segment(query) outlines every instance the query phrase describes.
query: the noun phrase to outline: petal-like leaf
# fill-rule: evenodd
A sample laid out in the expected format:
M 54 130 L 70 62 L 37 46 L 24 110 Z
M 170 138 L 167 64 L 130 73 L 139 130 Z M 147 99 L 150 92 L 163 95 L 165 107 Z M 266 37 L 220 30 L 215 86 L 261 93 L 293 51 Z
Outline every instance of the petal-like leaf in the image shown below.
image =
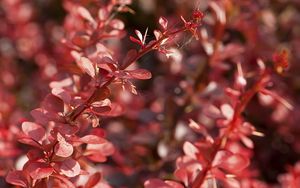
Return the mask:
M 130 75 L 132 78 L 145 80 L 146 79 L 150 79 L 152 76 L 151 72 L 147 71 L 149 70 L 143 69 L 135 69 L 137 70 L 133 70 L 127 71 Z
M 89 59 L 85 57 L 81 57 L 79 62 L 77 62 L 78 66 L 82 69 L 81 70 L 89 75 L 94 78 L 96 74 L 96 72 L 95 68 L 93 64 Z
M 166 30 L 168 25 L 168 20 L 165 18 L 164 17 L 160 17 L 159 19 L 159 23 L 162 27 L 165 31 Z
M 85 136 L 81 138 L 80 137 L 80 141 L 81 141 L 88 144 L 101 144 L 107 142 L 106 140 L 96 135 L 87 135 Z
M 35 180 L 44 178 L 48 177 L 53 173 L 54 169 L 49 165 L 45 163 L 41 162 L 29 162 L 25 167 L 25 169 L 29 174 L 31 177 L 31 178 L 35 179 Z
M 14 185 L 22 187 L 27 187 L 27 181 L 25 177 L 24 176 L 22 171 L 10 171 L 7 175 L 5 179 L 6 181 L 7 182 Z
M 78 162 L 71 158 L 69 158 L 65 160 L 60 164 L 60 171 L 65 175 L 68 177 L 74 177 L 80 174 L 80 166 Z
M 33 122 L 23 122 L 22 125 L 22 129 L 25 134 L 34 140 L 38 142 L 43 140 L 45 136 L 45 130 L 42 126 L 37 124 Z
M 66 141 L 64 137 L 59 133 L 57 135 L 58 144 L 56 144 L 55 149 L 55 153 L 57 156 L 64 157 L 68 157 L 72 155 L 73 151 L 74 150 L 72 145 Z
M 101 179 L 101 173 L 99 172 L 97 172 L 93 174 L 89 179 L 87 183 L 86 183 L 84 188 L 93 188 L 97 183 L 98 185 L 98 183 Z

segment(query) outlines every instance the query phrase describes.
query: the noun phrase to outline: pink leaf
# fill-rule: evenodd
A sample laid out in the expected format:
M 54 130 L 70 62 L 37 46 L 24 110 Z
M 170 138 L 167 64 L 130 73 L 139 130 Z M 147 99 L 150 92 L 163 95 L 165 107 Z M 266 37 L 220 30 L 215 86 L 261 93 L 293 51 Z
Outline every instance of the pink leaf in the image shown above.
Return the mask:
M 65 160 L 60 164 L 60 169 L 61 173 L 62 173 L 68 177 L 74 177 L 80 174 L 80 166 L 78 162 L 71 158 L 69 158 Z
M 139 30 L 135 30 L 135 34 L 137 35 L 140 42 L 144 41 L 143 40 L 143 37 L 140 31 Z M 142 42 L 142 44 L 143 44 L 143 43 Z
M 81 16 L 85 19 L 94 24 L 95 22 L 94 18 L 92 17 L 90 13 L 86 8 L 82 7 L 78 7 L 78 9 L 77 10 L 80 15 Z
M 146 79 L 150 79 L 152 77 L 151 72 L 147 71 L 149 70 L 143 69 L 135 69 L 137 70 L 133 70 L 127 71 L 130 75 L 132 78 L 145 80 Z
M 165 31 L 166 30 L 168 25 L 168 20 L 165 18 L 164 17 L 160 17 L 159 19 L 159 23 L 162 27 Z
M 73 151 L 73 147 L 70 143 L 66 142 L 65 138 L 59 133 L 57 135 L 58 144 L 56 144 L 55 149 L 55 153 L 57 156 L 64 157 L 68 157 L 72 155 Z
M 190 157 L 194 159 L 197 159 L 197 153 L 199 153 L 199 151 L 193 144 L 189 142 L 185 142 L 183 145 L 183 149 L 185 154 Z
M 88 144 L 101 144 L 107 142 L 106 140 L 98 136 L 94 135 L 87 135 L 85 136 L 81 138 L 80 137 L 80 141 L 81 141 Z
M 6 182 L 7 182 L 14 185 L 22 187 L 27 187 L 27 181 L 22 171 L 10 171 L 5 178 Z
M 29 162 L 25 168 L 25 169 L 29 174 L 31 177 L 31 178 L 35 179 L 35 180 L 44 178 L 48 177 L 53 173 L 54 169 L 49 165 L 45 163 L 41 162 Z
M 52 92 L 52 94 L 59 98 L 66 103 L 69 104 L 71 100 L 71 96 L 68 92 L 61 88 L 53 88 L 51 92 Z
M 225 119 L 231 120 L 233 118 L 234 112 L 233 108 L 228 104 L 224 104 L 221 106 L 221 110 L 222 114 L 227 118 Z
M 224 160 L 220 166 L 221 167 L 227 170 L 232 172 L 236 172 L 242 170 L 248 166 L 250 161 L 241 155 L 237 154 L 234 154 L 230 156 L 225 160 Z
M 122 115 L 124 112 L 124 107 L 117 103 L 112 103 L 110 107 L 111 107 L 111 109 L 109 112 L 105 112 L 101 114 L 104 116 L 113 117 L 116 117 Z
M 112 19 L 114 20 L 111 20 L 109 25 L 113 28 L 119 30 L 123 30 L 125 26 L 123 22 L 121 20 L 117 19 Z
M 154 30 L 154 34 L 157 41 L 158 40 L 162 37 L 162 33 L 160 31 L 156 30 Z
M 144 184 L 145 188 L 184 188 L 184 186 L 179 183 L 178 183 L 174 181 L 165 181 L 158 179 L 149 179 L 151 180 L 147 180 Z
M 232 155 L 229 151 L 223 150 L 220 151 L 218 151 L 213 161 L 212 166 L 217 166 L 221 164 L 226 160 L 228 160 L 226 159 Z
M 41 126 L 35 123 L 31 122 L 23 122 L 22 125 L 22 130 L 26 135 L 30 137 L 34 140 L 38 142 L 42 141 L 44 139 L 46 132 L 45 134 L 45 129 Z
M 89 75 L 94 78 L 96 74 L 96 72 L 95 68 L 93 64 L 89 59 L 85 57 L 81 57 L 80 59 L 81 60 L 77 62 L 78 65 L 81 69 L 83 71 Z

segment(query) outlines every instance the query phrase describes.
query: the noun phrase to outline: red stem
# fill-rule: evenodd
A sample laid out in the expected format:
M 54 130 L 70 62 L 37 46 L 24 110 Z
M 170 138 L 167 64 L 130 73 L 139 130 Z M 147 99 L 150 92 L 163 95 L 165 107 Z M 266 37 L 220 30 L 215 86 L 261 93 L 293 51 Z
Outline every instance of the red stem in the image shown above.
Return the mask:
M 214 160 L 218 151 L 222 149 L 225 145 L 226 142 L 229 137 L 230 133 L 238 126 L 237 122 L 241 114 L 244 110 L 248 104 L 249 102 L 253 97 L 260 89 L 264 87 L 265 81 L 265 76 L 266 78 L 268 72 L 266 70 L 261 76 L 259 80 L 255 83 L 253 87 L 246 91 L 241 97 L 240 101 L 235 105 L 233 118 L 232 119 L 228 125 L 227 129 L 225 132 L 215 144 L 215 150 L 213 151 L 212 158 L 210 161 L 209 165 L 204 168 L 196 177 L 193 183 L 192 184 L 191 188 L 200 188 L 204 182 L 207 174 L 210 170 L 212 167 L 212 163 Z
M 71 122 L 76 120 L 80 115 L 82 113 L 86 110 L 97 97 L 97 93 L 103 88 L 108 86 L 113 82 L 116 77 L 114 76 L 113 76 L 101 86 L 100 87 L 96 87 L 94 91 L 88 99 L 82 104 L 78 106 L 66 116 L 66 120 L 71 121 Z M 124 70 L 144 55 L 149 52 L 157 48 L 158 45 L 164 40 L 172 36 L 185 31 L 188 30 L 184 27 L 169 33 L 167 33 L 164 35 L 162 37 L 152 44 L 141 49 L 132 60 L 120 67 L 122 68 L 119 69 Z

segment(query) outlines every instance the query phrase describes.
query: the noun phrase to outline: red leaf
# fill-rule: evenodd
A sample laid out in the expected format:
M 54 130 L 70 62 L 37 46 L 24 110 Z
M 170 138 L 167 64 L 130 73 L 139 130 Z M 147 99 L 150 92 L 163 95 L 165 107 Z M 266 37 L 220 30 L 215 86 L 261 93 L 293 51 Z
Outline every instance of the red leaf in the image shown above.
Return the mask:
M 55 113 L 59 112 L 63 112 L 64 110 L 64 105 L 63 101 L 59 98 L 52 94 L 48 94 L 43 101 L 42 106 L 44 109 L 50 112 L 55 112 Z
M 178 183 L 174 181 L 165 181 L 158 179 L 149 179 L 151 180 L 147 180 L 144 184 L 145 188 L 184 188 L 184 186 L 179 183 Z
M 87 35 L 75 35 L 72 39 L 72 43 L 81 48 L 87 47 L 89 43 L 90 37 Z
M 94 135 L 87 135 L 85 136 L 81 138 L 80 137 L 80 141 L 81 141 L 88 144 L 100 144 L 108 142 L 104 139 L 98 136 Z
M 143 46 L 143 43 L 139 40 L 131 36 L 129 37 L 131 41 L 140 45 L 141 46 Z
M 110 89 L 107 87 L 102 87 L 98 89 L 97 88 L 95 95 L 96 96 L 95 100 L 99 100 L 97 101 L 103 100 L 109 97 L 111 92 L 110 93 Z
M 71 158 L 67 159 L 60 164 L 60 169 L 61 173 L 62 173 L 68 177 L 74 177 L 80 174 L 80 166 L 78 162 Z
M 57 156 L 64 157 L 68 157 L 72 155 L 73 151 L 73 147 L 70 143 L 66 142 L 65 138 L 59 133 L 57 135 L 58 144 L 56 144 L 55 149 L 55 153 Z
M 38 142 L 42 141 L 44 139 L 45 135 L 45 129 L 41 126 L 35 123 L 31 122 L 23 122 L 22 125 L 22 129 L 25 134 L 30 137 L 34 140 Z
M 98 144 L 89 144 L 87 145 L 86 150 L 96 151 L 96 152 L 100 153 L 105 156 L 109 156 L 113 154 L 115 151 L 115 149 L 112 143 L 108 142 L 104 142 L 106 143 Z
M 89 75 L 94 78 L 96 74 L 96 71 L 94 65 L 89 59 L 85 57 L 81 57 L 79 62 L 78 60 L 77 62 L 78 66 L 82 69 L 81 70 Z
M 111 110 L 108 112 L 102 113 L 103 116 L 114 117 L 122 115 L 124 113 L 124 109 L 120 104 L 116 103 L 112 103 L 110 107 L 111 107 Z
M 113 154 L 115 150 L 113 145 L 111 143 L 107 142 L 106 143 L 100 144 L 88 144 L 86 150 L 84 154 L 86 156 L 91 160 L 97 162 L 105 162 L 107 160 L 107 156 L 111 155 Z
M 88 181 L 85 185 L 85 188 L 93 188 L 97 183 L 98 185 L 98 183 L 101 179 L 101 174 L 98 172 L 95 173 L 90 177 Z
M 143 69 L 135 69 L 137 70 L 133 70 L 127 71 L 130 75 L 132 78 L 145 80 L 146 79 L 150 79 L 152 77 L 151 72 L 147 71 L 149 70 Z
M 159 19 L 159 23 L 162 27 L 165 31 L 166 30 L 168 25 L 168 20 L 165 18 L 164 17 L 160 17 Z
M 134 61 L 135 61 L 138 53 L 137 52 L 135 49 L 132 49 L 128 51 L 124 59 L 123 64 L 124 66 L 128 65 Z
M 49 165 L 45 163 L 39 162 L 30 162 L 26 165 L 25 169 L 29 174 L 31 177 L 31 178 L 35 179 L 35 180 L 44 178 L 48 177 L 53 173 L 54 169 Z
M 248 166 L 250 161 L 241 155 L 237 154 L 234 154 L 230 156 L 225 160 L 224 160 L 220 166 L 221 167 L 229 171 L 234 172 L 242 170 Z
M 35 161 L 39 159 L 43 159 L 44 157 L 44 155 L 41 150 L 31 149 L 33 150 L 31 150 L 26 154 L 29 160 L 31 161 Z
M 101 115 L 106 112 L 108 112 L 112 109 L 110 107 L 111 103 L 109 99 L 105 99 L 105 100 L 94 102 L 91 106 L 90 110 L 95 114 L 97 115 Z
M 78 133 L 79 127 L 76 125 L 74 125 L 72 126 L 68 124 L 58 123 L 59 122 L 54 122 L 55 126 L 54 125 L 54 130 L 58 132 L 63 135 L 72 135 L 76 133 L 77 131 Z
M 53 88 L 51 92 L 52 94 L 59 98 L 66 103 L 69 104 L 71 100 L 71 96 L 68 92 L 61 88 Z
M 22 171 L 10 171 L 5 178 L 6 182 L 7 182 L 14 185 L 22 187 L 27 187 L 27 181 Z
M 18 141 L 24 144 L 30 145 L 38 148 L 43 149 L 41 145 L 37 142 L 35 141 L 31 138 L 25 137 L 20 137 L 22 138 L 18 138 Z
M 72 182 L 68 180 L 68 178 L 63 177 L 65 176 L 53 174 L 52 177 L 54 177 L 54 183 L 53 187 L 70 188 L 76 188 L 76 187 Z

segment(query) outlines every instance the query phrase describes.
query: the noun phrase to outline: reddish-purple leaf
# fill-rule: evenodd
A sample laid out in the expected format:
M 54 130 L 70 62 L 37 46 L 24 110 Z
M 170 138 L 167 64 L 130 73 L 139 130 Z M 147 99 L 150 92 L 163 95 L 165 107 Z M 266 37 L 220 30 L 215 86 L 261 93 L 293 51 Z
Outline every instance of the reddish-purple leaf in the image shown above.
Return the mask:
M 70 124 L 65 124 L 57 122 L 54 122 L 55 126 L 54 125 L 54 130 L 58 132 L 63 135 L 72 135 L 76 133 L 77 131 L 78 133 L 79 127 L 76 125 L 71 126 Z
M 143 43 L 139 40 L 134 37 L 131 36 L 129 37 L 131 41 L 138 44 L 138 45 L 143 46 Z
M 21 137 L 17 139 L 19 140 L 18 141 L 24 144 L 30 145 L 35 147 L 38 148 L 43 149 L 41 144 L 40 144 L 32 139 L 32 138 L 25 137 Z
M 123 64 L 124 65 L 128 65 L 134 61 L 135 61 L 138 53 L 137 52 L 135 49 L 132 49 L 128 51 L 124 59 Z
M 22 187 L 27 187 L 27 181 L 22 171 L 10 171 L 5 178 L 6 182 L 7 182 L 14 185 Z
M 60 169 L 61 173 L 62 173 L 68 177 L 74 177 L 80 174 L 80 166 L 78 162 L 71 158 L 69 158 L 65 160 L 60 164 Z
M 32 161 L 37 161 L 39 159 L 43 159 L 44 157 L 44 155 L 42 151 L 40 150 L 32 149 L 26 154 L 29 160 Z
M 68 157 L 72 155 L 73 151 L 73 147 L 70 143 L 66 142 L 65 138 L 59 133 L 57 135 L 58 144 L 56 144 L 55 149 L 55 153 L 57 156 L 64 157 Z
M 89 75 L 94 78 L 96 74 L 96 71 L 94 65 L 89 59 L 85 57 L 81 57 L 79 62 L 78 60 L 77 62 L 78 66 L 82 69 L 81 70 Z
M 25 169 L 29 174 L 31 177 L 31 178 L 35 179 L 35 180 L 44 178 L 48 177 L 53 173 L 54 169 L 49 165 L 45 163 L 41 162 L 29 162 L 25 167 Z
M 149 70 L 143 69 L 135 69 L 137 70 L 133 70 L 127 71 L 130 75 L 132 78 L 145 80 L 146 79 L 150 79 L 152 76 L 151 72 L 147 71 Z
M 56 96 L 52 94 L 48 94 L 43 101 L 42 106 L 44 109 L 50 112 L 55 112 L 55 113 L 59 112 L 63 112 L 64 110 L 64 104 L 62 100 Z
M 91 177 L 90 177 L 88 181 L 85 185 L 84 188 L 92 188 L 100 181 L 102 177 L 101 178 L 101 173 L 99 172 L 94 173 Z
M 34 140 L 38 142 L 42 141 L 44 139 L 45 135 L 45 130 L 42 126 L 32 122 L 23 122 L 22 125 L 22 131 L 28 136 Z
M 109 97 L 111 92 L 110 93 L 110 89 L 107 87 L 102 87 L 98 89 L 95 91 L 95 100 L 100 101 L 105 99 Z
M 72 182 L 67 179 L 69 178 L 63 177 L 65 176 L 53 174 L 52 177 L 54 178 L 54 182 L 53 187 L 68 188 L 76 188 L 76 187 Z

